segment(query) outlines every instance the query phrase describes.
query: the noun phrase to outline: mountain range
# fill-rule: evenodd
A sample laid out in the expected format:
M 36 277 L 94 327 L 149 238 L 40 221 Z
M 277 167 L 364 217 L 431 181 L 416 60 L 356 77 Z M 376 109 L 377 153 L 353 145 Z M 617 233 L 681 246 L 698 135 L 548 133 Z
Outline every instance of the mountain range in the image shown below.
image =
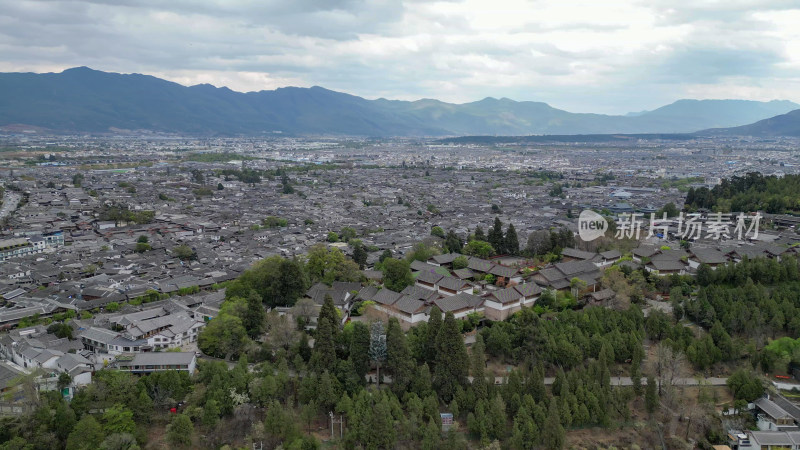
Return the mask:
M 709 129 L 718 134 L 737 133 L 723 128 L 772 134 L 773 122 L 763 123 L 765 119 L 781 122 L 779 115 L 791 116 L 784 120 L 797 122 L 800 105 L 786 100 L 765 102 L 737 100 L 681 100 L 654 110 L 620 116 L 569 112 L 552 107 L 546 103 L 489 98 L 469 103 L 455 104 L 429 99 L 415 101 L 371 100 L 318 87 L 304 88 L 291 87 L 244 93 L 204 84 L 189 87 L 148 75 L 110 73 L 79 67 L 56 73 L 0 73 L 0 126 L 6 129 L 28 127 L 60 132 L 83 132 L 98 133 L 145 130 L 170 133 L 225 136 L 270 134 L 277 132 L 294 135 L 423 136 L 649 133 L 686 133 Z M 750 127 L 741 127 L 759 121 Z
M 795 110 L 788 113 L 765 119 L 752 124 L 730 128 L 705 130 L 702 134 L 713 135 L 742 136 L 775 137 L 800 137 L 800 110 Z

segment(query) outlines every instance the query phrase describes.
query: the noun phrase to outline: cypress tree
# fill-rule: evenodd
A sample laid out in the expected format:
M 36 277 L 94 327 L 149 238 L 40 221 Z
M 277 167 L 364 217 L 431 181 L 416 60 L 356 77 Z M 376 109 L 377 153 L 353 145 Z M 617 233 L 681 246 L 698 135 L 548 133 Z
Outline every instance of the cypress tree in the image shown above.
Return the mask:
M 352 335 L 349 352 L 349 358 L 355 371 L 363 381 L 369 370 L 370 364 L 369 356 L 370 334 L 368 327 L 362 322 L 353 322 Z
M 485 241 L 486 241 L 486 237 L 482 228 L 483 227 L 477 226 L 474 233 L 474 240 Z
M 472 385 L 473 390 L 477 399 L 486 399 L 488 395 L 488 390 L 487 381 L 485 373 L 485 367 L 486 361 L 485 352 L 485 348 L 482 335 L 478 334 L 476 340 L 471 349 L 471 359 L 473 380 Z
M 655 380 L 652 375 L 648 375 L 647 379 L 647 383 L 645 395 L 645 401 L 646 409 L 648 413 L 652 414 L 657 410 L 659 399 L 658 401 L 657 389 Z
M 493 227 L 489 230 L 488 237 L 488 241 L 492 246 L 498 254 L 502 254 L 506 253 L 505 238 L 502 229 L 502 223 L 496 215 Z
M 637 396 L 642 395 L 641 372 L 641 365 L 640 358 L 638 352 L 635 352 L 631 365 L 630 374 L 634 391 Z
M 452 312 L 448 312 L 445 317 L 437 336 L 436 349 L 436 365 L 434 369 L 434 385 L 440 397 L 444 402 L 449 403 L 452 399 L 457 386 L 466 384 L 469 367 L 469 360 L 464 342 L 460 332 L 460 325 L 456 320 Z
M 339 332 L 340 317 L 333 302 L 333 300 L 330 294 L 325 294 L 324 302 L 320 310 L 319 317 L 320 321 L 323 318 L 327 318 L 333 326 L 333 334 L 334 338 L 338 338 Z
M 429 367 L 435 367 L 436 357 L 436 344 L 437 338 L 442 322 L 442 314 L 440 309 L 434 305 L 430 311 L 430 317 L 427 323 L 424 357 Z
M 414 376 L 414 365 L 411 354 L 408 348 L 405 335 L 400 326 L 399 321 L 393 317 L 389 319 L 386 338 L 387 354 L 386 369 L 392 377 L 392 390 L 400 399 L 406 391 Z
M 561 415 L 559 411 L 558 401 L 552 397 L 546 419 L 542 430 L 541 439 L 546 449 L 557 450 L 563 448 L 566 436 L 564 428 L 561 423 L 560 419 Z
M 460 253 L 462 249 L 462 242 L 460 237 L 457 236 L 453 230 L 449 230 L 446 237 L 445 244 L 446 249 L 451 253 Z
M 335 366 L 336 362 L 336 355 L 334 333 L 333 331 L 334 327 L 327 317 L 321 317 L 318 321 L 311 363 L 312 367 L 319 372 Z
M 516 231 L 514 225 L 510 223 L 508 226 L 506 231 L 504 244 L 507 252 L 513 255 L 517 255 L 519 252 L 519 243 Z

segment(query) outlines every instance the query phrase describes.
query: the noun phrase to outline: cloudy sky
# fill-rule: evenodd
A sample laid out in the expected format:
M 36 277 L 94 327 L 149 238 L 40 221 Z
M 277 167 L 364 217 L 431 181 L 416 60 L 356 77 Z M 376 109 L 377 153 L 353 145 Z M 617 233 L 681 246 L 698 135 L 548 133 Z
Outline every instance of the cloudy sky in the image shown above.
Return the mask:
M 67 1 L 0 0 L 0 71 L 57 72 L 69 67 L 86 66 L 105 71 L 146 73 L 185 84 L 209 83 L 241 91 L 317 85 L 370 98 L 408 99 L 433 98 L 454 102 L 474 101 L 488 96 L 540 101 L 575 112 L 622 113 L 654 108 L 681 98 L 800 99 L 800 0 L 464 0 L 448 1 L 402 0 L 123 0 Z

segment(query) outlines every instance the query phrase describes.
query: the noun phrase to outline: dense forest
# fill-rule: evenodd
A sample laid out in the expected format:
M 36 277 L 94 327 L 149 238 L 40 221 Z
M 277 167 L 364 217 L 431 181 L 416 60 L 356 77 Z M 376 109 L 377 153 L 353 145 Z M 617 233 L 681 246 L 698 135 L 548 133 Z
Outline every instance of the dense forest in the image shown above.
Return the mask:
M 218 359 L 200 361 L 196 375 L 168 371 L 140 377 L 105 369 L 96 372 L 93 384 L 77 391 L 70 403 L 51 391 L 26 397 L 31 413 L 24 417 L 5 417 L 0 424 L 0 449 L 128 449 L 167 445 L 172 448 L 244 446 L 261 441 L 266 448 L 314 449 L 330 438 L 330 414 L 344 422 L 332 438 L 343 448 L 513 448 L 564 448 L 569 432 L 595 426 L 609 430 L 633 427 L 634 415 L 645 413 L 655 419 L 661 410 L 680 409 L 682 396 L 671 384 L 676 378 L 707 373 L 734 373 L 729 382 L 736 401 L 752 400 L 763 391 L 755 371 L 785 372 L 798 363 L 800 286 L 795 258 L 746 260 L 712 270 L 702 265 L 696 278 L 685 276 L 659 277 L 643 270 L 609 268 L 602 282 L 605 287 L 614 287 L 625 301 L 611 307 L 582 307 L 577 303 L 559 303 L 548 293 L 536 308 L 525 308 L 504 322 L 483 321 L 469 348 L 462 333 L 475 327 L 433 307 L 430 320 L 404 332 L 397 320 L 358 319 L 342 326 L 341 313 L 328 296 L 320 310 L 300 299 L 311 282 L 360 281 L 358 265 L 338 251 L 319 246 L 304 259 L 267 258 L 227 285 L 227 298 L 220 313 L 200 335 L 200 348 Z M 718 420 L 697 421 L 692 435 L 703 446 L 722 442 L 723 430 Z M 642 311 L 644 300 L 668 293 L 672 315 L 652 308 L 646 316 Z M 292 306 L 293 322 L 263 306 Z M 440 413 L 452 413 L 457 426 L 443 433 Z M 611 377 L 632 377 L 633 386 L 613 386 Z M 20 381 L 24 391 L 32 391 L 34 384 L 31 377 Z M 394 261 L 406 271 L 407 264 L 387 256 L 383 262 Z M 496 384 L 497 367 L 507 367 Z M 316 318 L 316 329 L 306 328 Z
M 689 189 L 685 202 L 686 209 L 692 211 L 703 208 L 720 212 L 742 212 L 747 213 L 761 211 L 773 214 L 800 214 L 800 175 L 766 176 L 756 172 L 751 172 L 744 176 L 735 176 L 729 179 L 723 179 L 720 184 L 710 189 L 703 187 Z

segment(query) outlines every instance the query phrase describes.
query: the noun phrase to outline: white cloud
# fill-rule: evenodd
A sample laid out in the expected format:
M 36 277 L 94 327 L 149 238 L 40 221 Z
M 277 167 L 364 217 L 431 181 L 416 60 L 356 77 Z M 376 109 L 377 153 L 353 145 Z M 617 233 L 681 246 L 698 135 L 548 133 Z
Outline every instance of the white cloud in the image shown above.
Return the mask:
M 800 101 L 796 72 L 800 65 L 800 11 L 795 0 L 574 0 L 472 0 L 454 1 L 348 0 L 213 0 L 130 0 L 121 5 L 118 1 L 60 1 L 0 0 L 0 71 L 57 71 L 80 64 L 107 71 L 148 73 L 184 84 L 208 83 L 244 91 L 267 89 L 288 85 L 304 86 L 319 85 L 371 98 L 415 99 L 424 97 L 463 102 L 490 96 L 541 101 L 573 111 L 618 113 L 655 107 L 685 97 L 783 98 Z

